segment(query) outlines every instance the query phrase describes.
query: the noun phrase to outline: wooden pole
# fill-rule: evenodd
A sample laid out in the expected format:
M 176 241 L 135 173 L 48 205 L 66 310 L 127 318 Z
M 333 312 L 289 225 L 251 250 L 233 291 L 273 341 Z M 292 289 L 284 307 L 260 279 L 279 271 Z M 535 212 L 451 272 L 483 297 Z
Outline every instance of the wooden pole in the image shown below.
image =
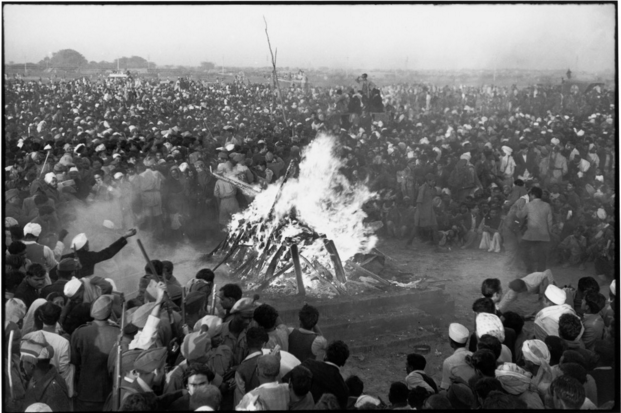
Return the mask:
M 298 295 L 303 296 L 306 294 L 303 280 L 301 267 L 300 262 L 299 251 L 296 243 L 291 243 L 290 250 L 295 272 L 298 291 Z
M 272 50 L 268 32 L 267 22 L 264 16 L 263 16 L 265 24 L 265 30 L 269 48 L 272 59 L 273 73 L 273 81 L 278 91 L 278 94 L 281 106 L 282 114 L 285 125 L 285 127 L 289 127 L 284 109 L 284 104 L 281 90 L 279 84 L 277 73 L 276 64 L 276 58 Z M 276 50 L 276 57 L 277 55 L 277 48 Z
M 333 241 L 328 239 L 323 239 L 325 247 L 329 254 L 332 260 L 335 270 L 336 278 L 340 283 L 345 284 L 347 280 L 345 274 L 342 263 L 335 245 Z
M 115 406 L 117 411 L 120 411 L 121 405 L 121 384 L 123 379 L 122 374 L 121 368 L 122 364 L 122 345 L 123 332 L 125 321 L 125 316 L 126 302 L 122 293 L 120 295 L 122 303 L 121 326 L 118 339 L 117 346 L 117 358 L 115 367 L 116 371 L 115 381 L 116 387 L 115 392 L 116 390 L 117 405 Z

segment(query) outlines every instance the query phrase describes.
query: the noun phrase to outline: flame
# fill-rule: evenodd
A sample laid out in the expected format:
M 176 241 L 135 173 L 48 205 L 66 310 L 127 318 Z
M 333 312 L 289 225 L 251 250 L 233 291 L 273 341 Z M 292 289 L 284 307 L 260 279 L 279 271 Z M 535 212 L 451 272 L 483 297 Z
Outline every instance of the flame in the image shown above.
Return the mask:
M 255 228 L 251 237 L 251 242 L 259 254 L 265 247 L 269 237 L 276 233 L 281 243 L 288 237 L 303 240 L 297 244 L 301 254 L 310 261 L 317 260 L 328 268 L 332 267 L 331 261 L 321 240 L 313 237 L 313 233 L 324 235 L 334 242 L 342 261 L 346 261 L 358 253 L 368 253 L 376 245 L 377 239 L 372 229 L 363 222 L 367 215 L 362 209 L 363 204 L 377 196 L 362 183 L 351 184 L 339 171 L 345 164 L 335 156 L 336 141 L 334 137 L 322 133 L 302 153 L 299 178 L 290 177 L 282 187 L 281 195 L 275 205 L 271 219 L 270 211 L 281 185 L 281 181 L 274 183 L 258 194 L 247 209 L 233 216 L 229 229 L 230 233 L 238 232 L 244 225 Z M 302 260 L 303 267 L 306 261 Z

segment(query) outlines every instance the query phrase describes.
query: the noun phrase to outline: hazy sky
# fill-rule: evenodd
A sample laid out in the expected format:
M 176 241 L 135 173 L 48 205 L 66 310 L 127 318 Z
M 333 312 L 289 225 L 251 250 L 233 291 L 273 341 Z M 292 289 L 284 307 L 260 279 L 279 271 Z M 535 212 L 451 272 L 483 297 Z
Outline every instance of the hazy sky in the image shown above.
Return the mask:
M 202 5 L 89 6 L 70 5 L 4 5 L 4 49 L 6 62 L 37 62 L 53 52 L 66 48 L 76 49 L 90 61 L 112 61 L 119 57 L 137 55 L 161 65 L 197 65 L 204 60 L 227 66 L 269 66 L 263 14 L 268 21 L 272 46 L 278 48 L 278 66 L 358 68 L 406 68 L 413 69 L 510 68 L 543 69 L 565 69 L 595 71 L 614 69 L 615 5 L 377 5 L 282 5 L 236 5 L 224 6 Z

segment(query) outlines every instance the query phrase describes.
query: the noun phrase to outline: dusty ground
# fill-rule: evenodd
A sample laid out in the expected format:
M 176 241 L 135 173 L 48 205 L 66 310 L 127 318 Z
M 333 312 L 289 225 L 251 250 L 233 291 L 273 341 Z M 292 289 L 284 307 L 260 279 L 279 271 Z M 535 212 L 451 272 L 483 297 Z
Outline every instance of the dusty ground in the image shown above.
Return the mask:
M 403 270 L 426 275 L 439 279 L 447 279 L 446 290 L 455 300 L 455 313 L 453 321 L 458 322 L 472 330 L 474 323 L 471 307 L 475 299 L 480 297 L 480 285 L 485 278 L 499 278 L 504 288 L 513 279 L 526 275 L 505 265 L 510 253 L 495 254 L 477 250 L 454 250 L 443 253 L 434 253 L 432 248 L 416 242 L 407 248 L 404 241 L 384 240 L 376 248 L 394 259 L 390 262 Z M 365 384 L 365 393 L 381 397 L 386 403 L 390 384 L 395 381 L 403 381 L 406 375 L 405 368 L 406 355 L 414 351 L 411 344 L 380 351 L 375 351 L 364 354 L 353 354 L 343 369 L 343 375 L 357 374 Z M 441 368 L 443 360 L 450 355 L 452 351 L 448 343 L 448 325 L 427 343 L 432 347 L 430 353 L 426 355 L 427 363 L 426 372 L 439 383 L 441 379 Z M 579 277 L 594 275 L 593 267 L 590 263 L 584 271 L 580 271 L 576 268 L 563 269 L 559 267 L 553 267 L 552 271 L 558 285 L 572 284 L 576 287 Z M 536 310 L 536 300 L 518 300 L 512 309 L 522 315 Z M 608 296 L 608 285 L 602 285 L 602 293 Z M 525 328 L 529 329 L 531 323 L 527 323 Z

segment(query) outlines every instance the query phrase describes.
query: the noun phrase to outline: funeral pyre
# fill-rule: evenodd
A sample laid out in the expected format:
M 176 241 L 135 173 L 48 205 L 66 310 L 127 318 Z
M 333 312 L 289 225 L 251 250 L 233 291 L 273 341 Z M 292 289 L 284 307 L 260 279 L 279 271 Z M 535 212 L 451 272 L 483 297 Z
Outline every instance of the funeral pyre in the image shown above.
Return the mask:
M 351 183 L 340 171 L 344 163 L 336 156 L 337 144 L 333 137 L 321 134 L 303 152 L 299 166 L 292 161 L 282 179 L 260 191 L 246 210 L 233 216 L 228 228 L 228 237 L 215 249 L 221 264 L 226 263 L 231 270 L 230 275 L 246 282 L 248 290 L 262 290 L 269 286 L 289 290 L 287 284 L 303 296 L 308 289 L 312 295 L 346 294 L 348 278 L 342 263 L 358 254 L 366 254 L 373 249 L 377 241 L 373 227 L 364 223 L 366 215 L 362 208 L 363 204 L 376 196 L 363 183 Z

